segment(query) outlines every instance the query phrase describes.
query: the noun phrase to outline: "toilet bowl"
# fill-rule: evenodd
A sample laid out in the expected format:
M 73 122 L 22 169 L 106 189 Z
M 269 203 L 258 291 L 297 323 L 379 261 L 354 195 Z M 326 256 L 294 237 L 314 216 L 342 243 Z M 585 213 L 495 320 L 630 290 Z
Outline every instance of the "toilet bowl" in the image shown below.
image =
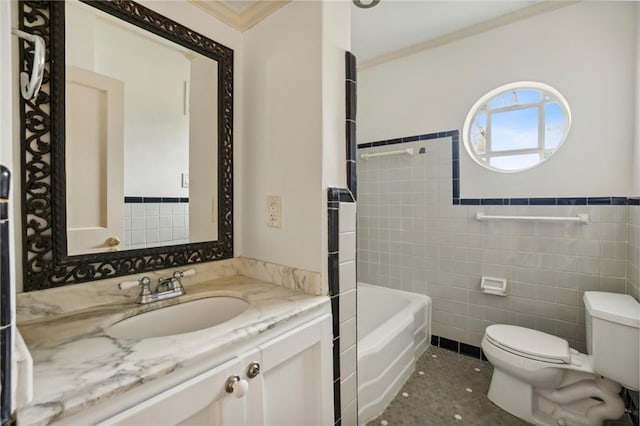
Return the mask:
M 621 384 L 633 389 L 639 388 L 640 304 L 630 296 L 603 292 L 586 292 L 584 298 L 586 309 L 587 345 L 590 354 L 583 354 L 570 348 L 567 341 L 555 336 L 527 328 L 509 325 L 492 325 L 487 328 L 481 345 L 485 355 L 494 368 L 488 398 L 502 409 L 533 424 L 549 426 L 562 425 L 599 426 L 604 420 L 620 418 L 624 413 L 624 403 L 620 395 Z

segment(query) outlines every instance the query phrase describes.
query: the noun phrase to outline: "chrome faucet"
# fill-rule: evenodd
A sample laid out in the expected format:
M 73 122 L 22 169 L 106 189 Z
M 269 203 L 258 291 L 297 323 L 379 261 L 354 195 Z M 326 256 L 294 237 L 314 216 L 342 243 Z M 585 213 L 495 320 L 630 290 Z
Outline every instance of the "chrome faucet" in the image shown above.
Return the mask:
M 186 294 L 180 279 L 183 277 L 195 275 L 195 269 L 191 269 L 184 271 L 177 271 L 173 273 L 171 277 L 159 278 L 157 286 L 153 291 L 151 288 L 151 282 L 150 278 L 146 276 L 136 281 L 127 281 L 119 283 L 119 289 L 124 290 L 137 286 L 141 287 L 141 291 L 138 297 L 137 304 L 146 304 L 177 297 Z

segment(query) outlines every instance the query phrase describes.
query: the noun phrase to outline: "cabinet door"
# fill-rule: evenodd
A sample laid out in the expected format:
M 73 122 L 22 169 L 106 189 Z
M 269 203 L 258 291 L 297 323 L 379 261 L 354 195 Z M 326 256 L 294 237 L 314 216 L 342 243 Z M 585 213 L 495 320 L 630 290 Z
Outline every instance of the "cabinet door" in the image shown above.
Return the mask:
M 218 367 L 197 376 L 147 400 L 107 420 L 99 425 L 129 425 L 133 426 L 154 425 L 187 425 L 191 426 L 234 425 L 245 426 L 245 397 L 238 397 L 225 391 L 225 382 L 230 376 L 239 375 L 241 366 L 238 359 L 234 359 Z
M 243 372 L 249 383 L 249 391 L 247 395 L 247 425 L 271 425 L 276 426 L 333 425 L 332 365 L 332 350 L 331 315 L 323 316 L 278 337 L 259 347 L 257 351 L 242 356 Z M 260 374 L 253 378 L 247 378 L 247 369 L 251 362 L 258 362 L 260 366 Z

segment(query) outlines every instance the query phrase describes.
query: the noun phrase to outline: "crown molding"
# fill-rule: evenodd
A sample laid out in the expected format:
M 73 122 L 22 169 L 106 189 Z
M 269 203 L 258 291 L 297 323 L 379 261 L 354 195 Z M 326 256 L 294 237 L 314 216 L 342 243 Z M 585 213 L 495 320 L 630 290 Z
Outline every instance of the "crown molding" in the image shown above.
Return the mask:
M 419 43 L 388 53 L 364 61 L 358 64 L 358 70 L 363 70 L 369 68 L 394 60 L 414 54 L 488 31 L 503 26 L 531 17 L 559 9 L 563 7 L 577 3 L 577 1 L 543 1 L 533 5 L 478 23 L 427 41 Z
M 285 5 L 291 0 L 259 0 L 249 7 L 241 12 L 239 12 L 228 6 L 223 1 L 211 0 L 187 0 L 192 4 L 210 14 L 226 24 L 242 32 L 246 31 L 271 14 Z

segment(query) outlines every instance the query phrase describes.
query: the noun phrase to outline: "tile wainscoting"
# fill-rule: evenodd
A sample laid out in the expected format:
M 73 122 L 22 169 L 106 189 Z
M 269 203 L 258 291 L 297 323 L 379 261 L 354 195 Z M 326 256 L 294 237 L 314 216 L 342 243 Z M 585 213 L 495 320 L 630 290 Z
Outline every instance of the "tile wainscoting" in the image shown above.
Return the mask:
M 372 153 L 399 149 L 388 145 L 402 144 L 402 148 L 414 148 L 415 155 L 362 160 L 359 165 L 358 252 L 358 281 L 426 294 L 433 298 L 433 334 L 469 345 L 479 346 L 486 326 L 496 323 L 520 325 L 557 335 L 567 339 L 572 347 L 585 351 L 583 292 L 589 290 L 627 292 L 633 281 L 627 282 L 627 265 L 638 250 L 628 246 L 629 235 L 638 229 L 633 199 L 622 197 L 523 198 L 460 199 L 458 131 L 450 131 L 359 145 L 360 153 Z M 585 213 L 590 215 L 590 224 L 525 222 L 479 222 L 474 218 L 477 212 L 500 215 L 569 216 Z M 481 276 L 499 277 L 508 279 L 508 297 L 491 296 L 479 292 Z
M 136 249 L 178 244 L 189 244 L 189 203 L 188 198 L 170 197 L 125 197 L 124 212 L 124 233 L 123 250 Z

